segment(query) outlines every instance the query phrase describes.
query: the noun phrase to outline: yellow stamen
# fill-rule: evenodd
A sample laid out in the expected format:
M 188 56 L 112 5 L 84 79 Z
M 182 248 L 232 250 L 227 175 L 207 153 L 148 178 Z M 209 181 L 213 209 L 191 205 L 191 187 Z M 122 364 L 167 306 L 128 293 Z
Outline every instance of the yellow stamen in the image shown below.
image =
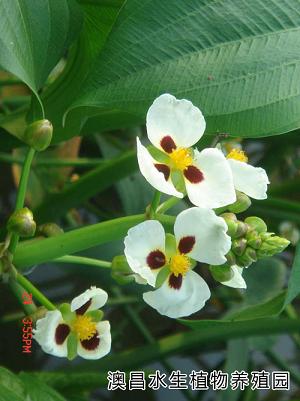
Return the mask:
M 193 160 L 190 149 L 183 148 L 179 148 L 174 150 L 173 150 L 171 154 L 169 155 L 171 159 L 173 166 L 177 169 L 183 171 L 189 166 L 192 165 Z
M 230 151 L 231 152 L 227 155 L 227 159 L 232 159 L 243 162 L 248 162 L 248 158 L 245 152 L 239 149 L 235 148 Z
M 176 255 L 172 256 L 170 263 L 170 269 L 173 274 L 177 277 L 180 275 L 178 274 L 185 275 L 188 271 L 189 269 L 191 264 L 189 259 L 186 255 L 180 254 L 174 254 Z
M 88 340 L 92 338 L 96 333 L 96 323 L 92 321 L 91 317 L 84 315 L 78 315 L 75 321 L 72 326 L 73 330 L 74 331 L 75 331 L 79 340 Z

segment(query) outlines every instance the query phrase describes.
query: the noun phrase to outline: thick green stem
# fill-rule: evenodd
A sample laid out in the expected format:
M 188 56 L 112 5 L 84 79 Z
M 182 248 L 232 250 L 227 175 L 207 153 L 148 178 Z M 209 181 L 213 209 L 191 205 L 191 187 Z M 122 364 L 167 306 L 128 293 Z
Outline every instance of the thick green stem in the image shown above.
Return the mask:
M 33 148 L 29 148 L 29 149 L 26 156 L 23 167 L 18 190 L 16 203 L 15 210 L 16 211 L 22 208 L 23 208 L 25 200 L 27 186 L 30 170 L 31 164 L 34 157 L 35 151 Z M 16 234 L 13 234 L 11 240 L 9 248 L 9 251 L 13 254 L 17 246 L 19 238 Z
M 18 300 L 24 311 L 28 316 L 36 311 L 36 307 L 33 301 L 32 304 L 24 304 L 23 296 L 24 292 L 24 288 L 20 285 L 14 279 L 10 279 L 9 281 L 9 285 L 11 290 Z
M 160 202 L 161 194 L 159 191 L 155 190 L 155 191 L 152 202 L 151 202 L 150 206 L 149 215 L 150 219 L 154 218 L 155 214 Z
M 157 209 L 157 213 L 163 214 L 177 204 L 182 200 L 181 198 L 173 197 L 171 197 L 166 201 L 161 204 Z
M 56 309 L 55 305 L 51 303 L 51 301 L 40 292 L 32 283 L 19 273 L 18 272 L 16 279 L 16 280 L 27 292 L 32 294 L 33 298 L 35 299 L 42 305 L 49 310 L 54 310 Z
M 92 266 L 103 268 L 107 268 L 105 269 L 111 268 L 111 262 L 96 259 L 85 257 L 77 256 L 67 255 L 53 260 L 53 262 L 60 263 L 72 264 L 76 264 Z

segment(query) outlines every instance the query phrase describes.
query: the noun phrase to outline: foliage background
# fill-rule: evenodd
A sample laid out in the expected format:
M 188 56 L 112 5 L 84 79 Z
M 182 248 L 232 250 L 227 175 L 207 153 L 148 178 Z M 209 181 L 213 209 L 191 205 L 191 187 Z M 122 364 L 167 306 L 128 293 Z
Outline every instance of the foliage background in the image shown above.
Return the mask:
M 20 244 L 16 251 L 14 262 L 55 304 L 70 299 L 93 283 L 104 288 L 110 293 L 110 303 L 106 311 L 113 328 L 113 351 L 108 357 L 97 362 L 78 361 L 71 363 L 43 354 L 35 344 L 32 355 L 21 354 L 21 309 L 7 286 L 1 284 L 1 365 L 13 371 L 0 370 L 1 400 L 17 401 L 29 394 L 31 400 L 80 400 L 125 399 L 129 393 L 110 393 L 106 391 L 106 374 L 109 369 L 131 370 L 144 368 L 148 372 L 156 368 L 167 371 L 179 368 L 189 373 L 191 369 L 256 370 L 264 369 L 291 370 L 293 387 L 288 395 L 280 392 L 258 393 L 253 391 L 191 394 L 186 391 L 175 395 L 179 399 L 259 400 L 298 399 L 300 382 L 299 365 L 300 328 L 299 311 L 300 255 L 293 246 L 278 258 L 262 261 L 247 271 L 248 292 L 241 292 L 217 286 L 209 276 L 205 277 L 213 291 L 213 296 L 205 309 L 192 317 L 193 323 L 170 320 L 158 315 L 141 301 L 141 288 L 134 285 L 121 287 L 111 278 L 109 270 L 80 265 L 67 265 L 50 261 L 71 252 L 108 261 L 123 251 L 122 239 L 130 224 L 120 221 L 109 231 L 107 226 L 95 225 L 118 217 L 143 214 L 154 192 L 137 171 L 134 137 L 145 134 L 144 122 L 146 110 L 157 95 L 167 91 L 180 98 L 186 97 L 200 107 L 208 121 L 207 134 L 200 147 L 208 146 L 216 133 L 229 133 L 229 139 L 241 138 L 252 163 L 266 168 L 272 183 L 267 201 L 254 202 L 245 215 L 258 215 L 267 221 L 269 229 L 278 231 L 281 221 L 292 221 L 296 233 L 300 223 L 299 60 L 300 1 L 296 0 L 239 1 L 233 0 L 150 1 L 122 0 L 81 0 L 77 2 L 64 0 L 5 0 L 0 3 L 1 76 L 0 133 L 1 194 L 0 203 L 1 237 L 5 236 L 5 224 L 14 207 L 17 185 L 26 148 L 23 135 L 27 124 L 45 115 L 54 125 L 54 137 L 50 148 L 34 158 L 26 199 L 39 224 L 49 221 L 58 222 L 68 234 L 52 239 Z M 170 393 L 146 391 L 144 399 L 163 399 Z M 174 215 L 187 206 L 182 202 L 168 212 Z M 88 231 L 79 230 L 90 224 Z

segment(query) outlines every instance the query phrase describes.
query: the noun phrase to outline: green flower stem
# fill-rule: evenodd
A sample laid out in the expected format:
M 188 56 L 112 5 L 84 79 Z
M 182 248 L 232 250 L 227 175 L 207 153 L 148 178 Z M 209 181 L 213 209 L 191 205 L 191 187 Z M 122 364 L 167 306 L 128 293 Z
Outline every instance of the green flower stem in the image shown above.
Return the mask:
M 107 162 L 107 158 L 105 161 L 100 158 L 62 158 L 60 159 L 41 156 L 35 160 L 32 164 L 33 166 L 54 167 L 69 167 L 76 166 L 81 167 L 97 166 L 106 162 Z M 13 156 L 6 153 L 0 152 L 0 161 L 9 163 L 24 164 L 24 157 L 20 156 Z
M 183 199 L 175 197 L 171 197 L 166 201 L 159 205 L 157 209 L 157 213 L 163 214 L 171 208 L 179 203 Z
M 290 373 L 291 378 L 296 384 L 300 385 L 300 372 L 297 371 L 290 366 L 290 364 L 286 363 L 279 355 L 271 350 L 267 350 L 265 353 L 269 360 L 282 370 L 291 372 Z
M 24 205 L 28 180 L 30 171 L 31 164 L 33 160 L 35 154 L 35 150 L 33 148 L 29 148 L 23 165 L 22 172 L 21 176 L 18 190 L 16 203 L 15 210 L 16 211 L 22 208 Z M 16 234 L 13 234 L 11 240 L 9 248 L 9 251 L 13 254 L 17 246 L 19 238 Z
M 42 305 L 49 310 L 54 310 L 56 309 L 55 305 L 51 303 L 51 301 L 40 292 L 31 282 L 19 273 L 18 272 L 16 279 L 16 280 L 27 292 L 32 294 L 33 299 L 35 299 Z
M 155 190 L 155 191 L 152 202 L 151 202 L 149 211 L 149 215 L 150 219 L 154 218 L 156 212 L 160 202 L 161 194 L 159 191 Z
M 29 315 L 35 312 L 37 308 L 36 307 L 34 303 L 34 302 L 31 304 L 25 304 L 24 305 L 22 296 L 24 292 L 24 290 L 23 286 L 19 285 L 14 279 L 10 279 L 9 282 L 9 286 L 11 290 L 18 300 L 24 311 L 26 315 Z
M 92 258 L 77 256 L 67 255 L 53 260 L 53 262 L 59 263 L 72 264 L 76 264 L 92 266 L 103 268 L 107 268 L 105 269 L 111 268 L 111 262 L 96 259 Z
M 57 236 L 44 239 L 39 239 L 28 241 L 24 241 L 18 245 L 15 255 L 14 264 L 21 270 L 27 267 L 47 262 L 61 257 L 67 255 L 75 253 L 106 243 L 116 240 L 124 239 L 127 233 L 128 229 L 142 222 L 145 218 L 145 214 L 140 214 L 111 220 L 73 230 Z M 156 217 L 165 227 L 168 231 L 172 231 L 175 217 L 166 215 L 157 215 Z

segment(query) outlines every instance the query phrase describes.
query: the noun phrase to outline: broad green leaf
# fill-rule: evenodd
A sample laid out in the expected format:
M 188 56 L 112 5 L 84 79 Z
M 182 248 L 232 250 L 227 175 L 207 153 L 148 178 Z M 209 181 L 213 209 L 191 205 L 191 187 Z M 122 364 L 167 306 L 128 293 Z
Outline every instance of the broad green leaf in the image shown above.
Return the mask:
M 80 9 L 74 0 L 42 0 L 36 1 L 20 0 L 0 1 L 0 41 L 1 45 L 0 64 L 4 69 L 15 75 L 27 84 L 38 98 L 38 92 L 45 82 L 49 74 L 79 32 L 81 23 L 81 16 Z
M 203 1 L 195 0 L 180 2 L 176 0 L 143 2 L 139 0 L 128 0 L 122 9 L 104 46 L 75 101 L 67 118 L 67 125 L 79 113 L 78 108 L 84 108 L 85 115 L 100 114 L 99 130 L 144 122 L 147 109 L 156 96 L 167 91 L 181 98 L 185 97 L 201 108 L 208 122 L 207 133 L 228 132 L 234 136 L 254 137 L 284 133 L 300 126 L 300 92 L 298 83 L 300 78 L 300 0 L 274 0 L 268 3 L 263 0 L 241 1 L 237 0 Z
M 25 268 L 52 260 L 65 255 L 71 254 L 94 247 L 98 245 L 105 244 L 115 240 L 124 239 L 127 233 L 128 229 L 140 223 L 145 220 L 145 215 L 141 214 L 111 220 L 79 228 L 57 236 L 44 239 L 40 239 L 24 241 L 18 245 L 14 258 L 14 264 L 21 270 Z M 162 215 L 157 218 L 164 225 L 167 230 L 173 229 L 174 221 L 174 217 L 165 215 Z
M 13 373 L 7 369 L 3 367 L 0 367 L 0 394 L 4 393 L 5 394 L 4 388 L 15 395 L 17 398 L 15 399 L 19 399 L 18 397 L 24 398 L 25 394 L 24 387 L 22 383 L 18 377 Z M 14 397 L 10 400 L 13 401 Z M 1 401 L 1 397 L 0 395 L 0 399 Z M 2 392 L 1 390 L 2 387 Z
M 21 372 L 19 376 L 24 384 L 26 392 L 29 397 L 30 401 L 65 401 L 67 400 L 63 397 L 52 388 L 42 381 L 41 381 L 35 376 L 25 372 Z
M 16 393 L 12 390 L 8 388 L 8 387 L 1 384 L 0 385 L 0 401 L 24 401 L 24 398 Z

